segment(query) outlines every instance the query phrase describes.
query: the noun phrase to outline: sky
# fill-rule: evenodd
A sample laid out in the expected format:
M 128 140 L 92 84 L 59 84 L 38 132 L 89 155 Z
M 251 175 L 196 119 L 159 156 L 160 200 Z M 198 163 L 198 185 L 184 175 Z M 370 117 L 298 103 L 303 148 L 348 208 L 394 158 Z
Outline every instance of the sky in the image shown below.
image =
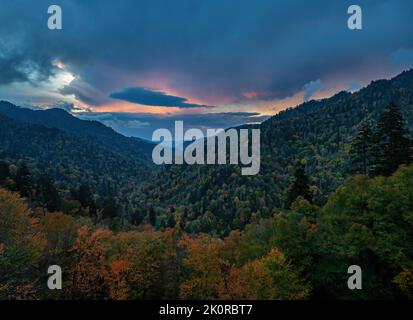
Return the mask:
M 49 1 L 45 0 L 2 0 L 0 7 L 0 100 L 10 101 L 18 105 L 37 108 L 60 107 L 83 119 L 98 120 L 124 134 L 149 139 L 156 128 L 172 128 L 174 120 L 183 120 L 186 127 L 217 128 L 260 122 L 283 109 L 297 105 L 307 100 L 328 97 L 342 90 L 355 91 L 376 79 L 389 78 L 406 69 L 413 67 L 413 30 L 412 26 L 413 0 L 315 0 L 311 1 L 285 0 L 86 0 Z M 363 30 L 350 30 L 347 26 L 347 9 L 352 3 L 362 7 Z M 49 30 L 47 26 L 48 15 L 47 10 L 52 3 L 62 7 L 63 30 Z

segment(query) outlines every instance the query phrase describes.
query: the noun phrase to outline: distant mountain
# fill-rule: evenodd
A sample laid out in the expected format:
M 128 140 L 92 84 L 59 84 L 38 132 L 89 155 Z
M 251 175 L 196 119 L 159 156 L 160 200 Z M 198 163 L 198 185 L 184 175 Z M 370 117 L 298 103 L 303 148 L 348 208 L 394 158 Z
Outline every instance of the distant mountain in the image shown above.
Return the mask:
M 129 138 L 122 135 L 110 128 L 97 121 L 82 120 L 75 117 L 63 110 L 55 108 L 44 110 L 34 110 L 26 108 L 22 108 L 5 101 L 0 101 L 0 113 L 10 118 L 20 122 L 41 125 L 50 128 L 56 128 L 76 136 L 89 139 L 95 142 L 110 147 L 111 151 L 116 151 L 136 158 L 143 161 L 151 162 L 151 153 L 153 146 L 150 142 L 137 138 Z
M 279 113 L 261 124 L 261 170 L 257 176 L 241 176 L 239 166 L 229 165 L 213 166 L 209 165 L 191 166 L 176 165 L 167 168 L 151 181 L 145 183 L 141 192 L 135 199 L 136 206 L 142 209 L 142 215 L 155 210 L 158 217 L 157 224 L 161 225 L 168 219 L 171 211 L 181 213 L 185 221 L 187 230 L 193 232 L 211 232 L 226 233 L 236 228 L 241 228 L 246 224 L 260 217 L 267 217 L 273 214 L 277 208 L 283 209 L 286 192 L 292 178 L 293 167 L 296 161 L 301 160 L 306 163 L 305 168 L 310 178 L 311 188 L 316 202 L 323 203 L 325 197 L 341 185 L 348 174 L 350 165 L 349 156 L 350 144 L 357 131 L 358 126 L 364 119 L 377 120 L 389 102 L 393 101 L 400 106 L 411 132 L 413 127 L 413 69 L 404 72 L 390 80 L 373 81 L 370 85 L 355 93 L 341 92 L 330 98 L 317 101 L 312 100 Z
M 74 117 L 62 110 L 54 109 L 39 111 L 21 108 L 2 101 L 0 105 L 0 158 L 15 163 L 26 161 L 35 174 L 46 172 L 54 178 L 57 183 L 70 187 L 85 183 L 91 186 L 94 191 L 103 195 L 110 193 L 128 193 L 136 190 L 143 180 L 147 178 L 156 168 L 151 161 L 151 151 L 153 146 L 149 143 L 139 139 L 125 137 L 111 129 L 98 122 L 81 120 Z

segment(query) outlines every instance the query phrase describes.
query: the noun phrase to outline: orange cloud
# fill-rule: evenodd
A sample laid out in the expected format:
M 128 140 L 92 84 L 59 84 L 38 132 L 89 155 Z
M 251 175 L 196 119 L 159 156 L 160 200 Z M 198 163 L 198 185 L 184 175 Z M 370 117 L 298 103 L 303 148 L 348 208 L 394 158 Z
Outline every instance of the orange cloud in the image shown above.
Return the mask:
M 151 106 L 142 105 L 121 101 L 115 101 L 115 102 L 107 104 L 97 107 L 92 107 L 93 112 L 114 112 L 137 113 L 142 113 L 165 114 L 178 114 L 183 113 L 181 114 L 200 113 L 201 110 L 206 110 L 206 108 L 189 109 L 183 108 L 173 107 Z

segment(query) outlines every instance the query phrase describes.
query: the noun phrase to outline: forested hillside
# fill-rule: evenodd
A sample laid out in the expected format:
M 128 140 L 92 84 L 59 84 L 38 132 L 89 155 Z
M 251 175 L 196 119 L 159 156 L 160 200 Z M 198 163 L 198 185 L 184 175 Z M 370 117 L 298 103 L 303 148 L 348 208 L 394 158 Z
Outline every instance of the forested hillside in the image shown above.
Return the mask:
M 220 234 L 228 234 L 232 229 L 239 228 L 262 217 L 270 217 L 276 209 L 284 209 L 288 191 L 297 162 L 302 162 L 309 177 L 310 189 L 313 201 L 320 205 L 325 203 L 327 196 L 343 183 L 345 178 L 352 173 L 350 154 L 352 142 L 356 135 L 360 125 L 365 121 L 375 123 L 391 101 L 398 106 L 407 123 L 406 129 L 412 132 L 413 124 L 413 69 L 402 73 L 393 79 L 373 81 L 370 85 L 355 93 L 341 92 L 330 98 L 319 101 L 309 101 L 295 108 L 289 109 L 280 113 L 261 124 L 261 170 L 257 176 L 241 176 L 239 166 L 206 166 L 187 166 L 183 165 L 166 167 L 154 180 L 145 183 L 141 193 L 137 194 L 134 203 L 142 217 L 146 217 L 156 226 L 166 225 L 171 216 L 179 213 L 185 222 L 185 228 L 190 232 L 216 232 Z
M 126 137 L 116 132 L 112 129 L 97 121 L 82 120 L 73 116 L 64 110 L 55 108 L 44 110 L 33 110 L 16 106 L 8 102 L 0 101 L 0 113 L 10 118 L 22 123 L 27 123 L 40 125 L 49 128 L 55 128 L 74 136 L 82 138 L 94 143 L 106 146 L 112 150 L 122 154 L 123 156 L 132 157 L 146 165 L 152 164 L 151 153 L 153 146 L 150 142 L 137 138 L 132 138 Z
M 147 226 L 114 232 L 100 224 L 95 224 L 87 217 L 57 212 L 44 214 L 33 212 L 17 195 L 0 188 L 0 295 L 0 299 L 265 299 L 389 299 L 413 297 L 413 243 L 410 238 L 413 225 L 413 166 L 398 170 L 393 176 L 372 178 L 357 176 L 350 179 L 331 196 L 323 207 L 315 206 L 299 196 L 290 210 L 247 225 L 243 231 L 233 230 L 225 239 L 205 234 L 190 235 L 183 231 L 182 224 L 178 222 L 174 227 L 156 231 Z M 62 266 L 64 277 L 63 290 L 48 290 L 46 269 L 52 264 Z M 363 290 L 347 290 L 347 268 L 353 264 L 359 265 L 363 271 Z
M 58 129 L 59 122 L 46 117 L 39 111 L 40 117 L 25 121 L 23 119 L 15 120 L 2 114 L 3 109 L 0 105 L 0 159 L 8 161 L 12 164 L 17 165 L 25 162 L 34 176 L 38 177 L 41 173 L 47 173 L 63 189 L 74 187 L 78 187 L 82 184 L 88 185 L 97 195 L 104 196 L 109 194 L 118 195 L 126 195 L 137 189 L 144 177 L 148 177 L 148 173 L 156 169 L 150 160 L 151 144 L 141 141 L 136 142 L 120 135 L 98 123 L 87 123 L 82 131 L 76 127 L 71 131 L 63 129 Z M 58 114 L 60 119 L 64 117 L 73 117 L 63 111 L 51 111 Z M 101 128 L 102 134 L 95 136 L 87 131 L 93 132 L 94 128 Z M 33 123 L 47 121 L 57 127 L 51 127 Z M 68 118 L 83 125 L 82 120 Z M 50 115 L 50 111 L 46 113 Z
M 379 80 L 355 93 L 341 92 L 330 98 L 318 101 L 311 101 L 280 113 L 261 124 L 261 170 L 257 176 L 244 176 L 240 174 L 240 167 L 232 165 L 154 166 L 151 160 L 151 152 L 153 145 L 142 140 L 125 137 L 97 122 L 80 120 L 61 110 L 36 111 L 17 107 L 5 102 L 0 102 L 0 114 L 3 124 L 0 129 L 0 159 L 18 167 L 25 161 L 34 180 L 45 172 L 51 177 L 63 196 L 71 189 L 85 186 L 91 191 L 94 201 L 108 197 L 114 199 L 118 208 L 118 214 L 128 218 L 132 225 L 147 221 L 157 228 L 172 227 L 178 219 L 188 233 L 206 232 L 223 236 L 235 229 L 242 229 L 246 224 L 272 216 L 276 211 L 287 209 L 296 197 L 288 194 L 298 166 L 302 166 L 309 189 L 306 198 L 316 204 L 323 205 L 328 195 L 339 187 L 347 176 L 362 172 L 353 169 L 352 144 L 363 124 L 374 131 L 380 117 L 390 102 L 394 102 L 406 122 L 405 129 L 411 133 L 413 121 L 413 71 L 409 70 L 390 80 Z

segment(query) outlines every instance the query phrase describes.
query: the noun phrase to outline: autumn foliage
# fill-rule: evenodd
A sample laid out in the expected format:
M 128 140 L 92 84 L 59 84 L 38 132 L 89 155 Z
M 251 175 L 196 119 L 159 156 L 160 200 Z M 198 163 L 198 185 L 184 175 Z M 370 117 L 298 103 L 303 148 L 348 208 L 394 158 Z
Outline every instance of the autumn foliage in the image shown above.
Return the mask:
M 279 294 L 262 290 L 273 283 L 267 281 L 277 273 L 282 277 L 290 272 L 290 267 L 281 252 L 275 249 L 269 253 L 269 258 L 275 254 L 280 256 L 279 269 L 269 272 L 268 257 L 239 266 L 239 255 L 233 249 L 233 238 L 221 239 L 204 234 L 190 236 L 181 232 L 178 225 L 174 228 L 162 231 L 146 230 L 133 230 L 114 233 L 105 227 L 94 226 L 89 220 L 82 218 L 78 219 L 60 212 L 50 213 L 40 218 L 34 218 L 27 206 L 16 194 L 0 189 L 0 266 L 1 270 L 0 297 L 8 299 L 142 299 L 165 298 L 200 299 L 229 299 L 284 298 L 281 288 L 275 285 L 276 291 L 281 290 Z M 63 270 L 63 290 L 53 291 L 47 289 L 47 267 L 53 264 L 59 264 Z M 299 294 L 291 293 L 290 298 L 305 298 L 308 293 L 304 285 Z M 254 278 L 258 280 L 255 284 L 251 283 Z M 257 270 L 257 276 L 252 275 Z
M 411 241 L 413 198 L 413 167 L 403 167 L 390 177 L 369 178 L 365 176 L 357 176 L 350 179 L 330 197 L 326 205 L 320 208 L 299 196 L 287 212 L 276 212 L 272 218 L 258 220 L 246 226 L 243 231 L 235 230 L 224 238 L 209 234 L 186 234 L 179 219 L 172 227 L 155 230 L 152 226 L 143 224 L 138 227 L 125 225 L 117 232 L 86 217 L 54 212 L 41 213 L 28 207 L 24 198 L 0 188 L 0 299 L 241 299 L 303 299 L 323 297 L 347 299 L 396 298 L 401 297 L 412 298 L 413 278 L 413 249 Z M 363 269 L 363 291 L 351 291 L 346 287 L 348 265 L 358 263 Z M 47 286 L 47 268 L 55 264 L 61 266 L 63 273 L 63 290 L 49 290 Z

